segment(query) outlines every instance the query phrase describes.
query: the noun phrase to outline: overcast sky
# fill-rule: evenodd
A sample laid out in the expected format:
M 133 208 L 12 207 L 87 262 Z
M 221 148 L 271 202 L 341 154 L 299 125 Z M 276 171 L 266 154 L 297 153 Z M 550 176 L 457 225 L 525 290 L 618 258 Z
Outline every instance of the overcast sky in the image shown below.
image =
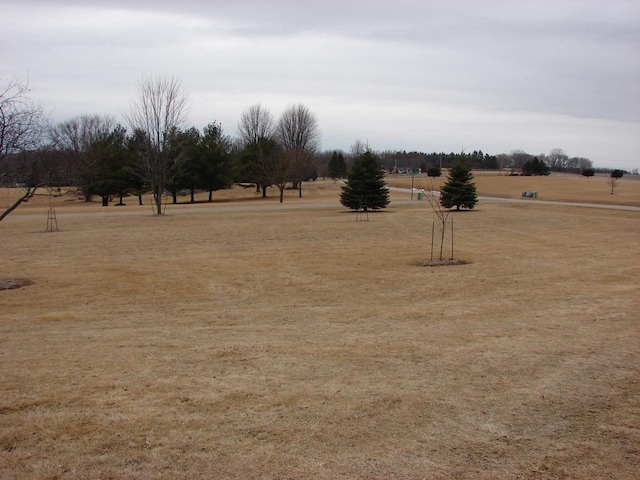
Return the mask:
M 640 0 L 450 0 L 446 1 L 278 0 L 152 0 L 66 1 L 0 0 L 0 81 L 28 78 L 33 95 L 57 122 L 83 114 L 111 114 L 123 122 L 139 80 L 146 75 L 176 76 L 190 96 L 189 126 L 201 128 L 214 120 L 221 123 L 226 133 L 235 136 L 240 113 L 258 102 L 277 116 L 290 104 L 303 103 L 317 115 L 322 134 L 322 149 L 348 149 L 355 140 L 367 141 L 374 150 L 469 151 L 480 149 L 493 155 L 521 149 L 533 154 L 547 153 L 554 148 L 562 148 L 570 156 L 589 157 L 596 166 L 631 169 L 640 168 Z

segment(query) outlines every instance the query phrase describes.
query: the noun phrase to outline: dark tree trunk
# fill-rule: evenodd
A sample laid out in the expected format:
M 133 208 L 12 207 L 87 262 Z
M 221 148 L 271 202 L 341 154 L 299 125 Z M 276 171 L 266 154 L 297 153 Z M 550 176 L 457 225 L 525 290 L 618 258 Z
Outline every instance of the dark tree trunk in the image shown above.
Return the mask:
M 156 205 L 156 214 L 161 216 L 162 212 L 162 190 L 163 190 L 161 186 L 156 186 L 156 190 L 155 193 L 154 198 Z
M 102 200 L 102 205 L 103 207 L 107 207 L 109 204 L 109 196 L 107 195 L 103 195 L 101 196 Z
M 209 190 L 208 202 L 210 203 L 213 202 L 213 190 Z
M 196 189 L 192 188 L 190 190 L 190 201 L 191 203 L 195 203 L 195 190 Z

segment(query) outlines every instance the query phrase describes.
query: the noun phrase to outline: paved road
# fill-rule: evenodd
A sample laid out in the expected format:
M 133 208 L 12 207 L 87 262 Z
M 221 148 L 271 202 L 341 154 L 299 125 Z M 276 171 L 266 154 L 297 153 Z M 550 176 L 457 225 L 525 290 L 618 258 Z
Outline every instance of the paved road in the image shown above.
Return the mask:
M 622 205 L 602 204 L 580 203 L 538 200 L 520 199 L 508 199 L 493 197 L 479 197 L 479 200 L 489 203 L 530 203 L 548 205 L 556 205 L 578 207 L 608 209 L 640 212 L 640 207 Z
M 235 203 L 220 203 L 189 205 L 183 204 L 175 206 L 167 205 L 167 215 L 256 211 L 286 211 L 290 210 L 343 208 L 338 199 L 330 202 L 303 202 L 290 201 L 281 204 L 277 203 L 259 204 L 252 202 L 247 202 L 243 204 Z M 640 207 L 619 205 L 559 202 L 529 199 L 509 199 L 494 197 L 479 197 L 479 203 L 520 203 L 606 209 L 640 212 Z M 111 206 L 102 210 L 92 209 L 86 212 L 66 212 L 58 210 L 57 218 L 76 218 L 96 216 L 151 216 L 151 206 L 141 208 L 136 206 L 135 209 L 120 208 Z M 415 194 L 413 200 L 392 200 L 391 206 L 425 203 L 427 201 L 418 201 Z M 42 215 L 41 212 L 22 213 L 18 211 L 11 214 L 7 219 Z M 410 189 L 395 187 L 390 187 L 390 190 L 406 192 L 408 198 L 410 195 Z

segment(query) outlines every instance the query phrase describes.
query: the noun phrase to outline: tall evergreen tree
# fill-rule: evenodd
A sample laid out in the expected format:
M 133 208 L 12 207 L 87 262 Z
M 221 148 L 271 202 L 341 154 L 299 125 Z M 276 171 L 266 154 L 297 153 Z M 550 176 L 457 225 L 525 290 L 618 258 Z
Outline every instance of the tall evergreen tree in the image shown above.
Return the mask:
M 213 191 L 229 187 L 232 183 L 232 143 L 230 138 L 224 134 L 220 123 L 214 122 L 205 127 L 197 145 L 197 154 L 194 169 L 196 184 L 201 188 L 209 191 L 208 201 L 213 202 Z
M 87 160 L 79 175 L 83 185 L 85 194 L 102 196 L 102 206 L 108 206 L 110 196 L 118 194 L 122 197 L 131 184 L 129 172 L 131 166 L 126 153 L 126 129 L 118 125 L 109 133 L 102 134 L 101 138 L 95 139 L 87 148 L 85 155 Z
M 390 201 L 388 191 L 384 177 L 384 172 L 380 158 L 370 150 L 367 150 L 355 160 L 347 177 L 346 185 L 342 187 L 341 200 L 342 205 L 353 210 L 364 208 L 375 210 L 387 207 Z
M 442 206 L 446 208 L 452 208 L 454 205 L 458 211 L 460 208 L 473 209 L 477 202 L 476 188 L 470 166 L 466 160 L 459 160 L 452 165 L 447 181 L 441 188 L 441 196 L 440 201 Z

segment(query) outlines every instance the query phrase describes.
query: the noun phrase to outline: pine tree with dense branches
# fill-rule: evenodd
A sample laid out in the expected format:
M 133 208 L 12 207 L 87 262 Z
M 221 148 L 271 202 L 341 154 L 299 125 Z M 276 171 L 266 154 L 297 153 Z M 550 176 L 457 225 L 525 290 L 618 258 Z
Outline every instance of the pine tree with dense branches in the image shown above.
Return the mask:
M 328 171 L 329 177 L 335 180 L 341 178 L 345 177 L 347 173 L 347 168 L 344 156 L 341 152 L 333 151 L 332 155 L 328 164 Z
M 473 209 L 477 202 L 476 188 L 470 166 L 466 160 L 461 160 L 453 164 L 450 170 L 448 178 L 446 182 L 441 188 L 441 194 L 440 201 L 442 206 L 451 209 L 454 205 L 458 211 L 462 208 L 469 209 Z
M 354 162 L 348 174 L 345 186 L 342 187 L 341 200 L 342 205 L 353 210 L 364 208 L 375 210 L 387 207 L 390 201 L 388 191 L 384 177 L 384 172 L 380 158 L 370 150 L 365 150 Z
M 539 160 L 538 157 L 534 157 L 533 159 L 526 162 L 522 167 L 522 171 L 523 175 L 528 176 L 546 176 L 550 175 L 551 171 L 549 167 L 544 160 Z

